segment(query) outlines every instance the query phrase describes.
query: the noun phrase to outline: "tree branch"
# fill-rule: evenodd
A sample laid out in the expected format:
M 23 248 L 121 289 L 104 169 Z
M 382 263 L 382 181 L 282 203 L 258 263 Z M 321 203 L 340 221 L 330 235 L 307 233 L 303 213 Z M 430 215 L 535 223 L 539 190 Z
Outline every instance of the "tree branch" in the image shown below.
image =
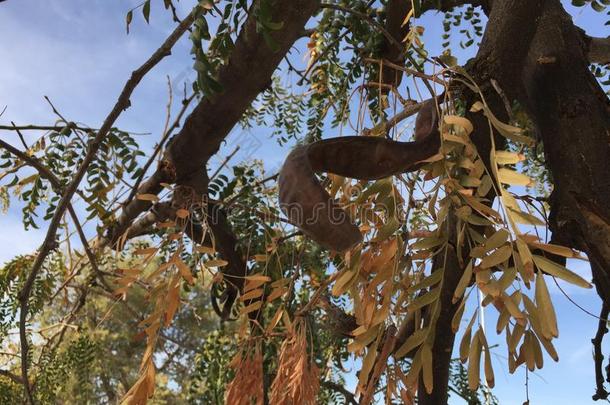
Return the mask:
M 277 1 L 272 10 L 272 21 L 283 21 L 282 29 L 269 33 L 277 47 L 275 51 L 269 47 L 263 35 L 259 30 L 255 10 L 260 6 L 260 0 L 256 0 L 253 5 L 237 39 L 228 63 L 219 69 L 217 80 L 223 89 L 219 94 L 210 95 L 201 101 L 186 120 L 182 128 L 169 144 L 161 165 L 151 177 L 143 183 L 138 192 L 157 194 L 162 190 L 161 182 L 188 184 L 193 181 L 193 176 L 201 171 L 211 156 L 217 152 L 221 143 L 261 91 L 268 87 L 273 73 L 292 45 L 302 35 L 306 22 L 318 8 L 319 0 L 285 0 Z M 152 205 L 147 201 L 134 200 L 125 206 L 121 215 L 110 235 L 111 241 L 115 241 L 138 215 L 148 209 Z
M 582 29 L 578 28 L 580 34 L 585 45 L 585 52 L 587 56 L 590 63 L 595 63 L 605 65 L 610 63 L 610 37 L 604 38 L 589 37 Z
M 605 389 L 604 386 L 603 363 L 604 357 L 602 353 L 602 344 L 604 336 L 608 331 L 607 326 L 609 311 L 608 306 L 603 302 L 599 318 L 597 333 L 591 341 L 593 345 L 594 349 L 595 374 L 596 386 L 596 392 L 592 398 L 593 400 L 608 399 L 608 393 Z

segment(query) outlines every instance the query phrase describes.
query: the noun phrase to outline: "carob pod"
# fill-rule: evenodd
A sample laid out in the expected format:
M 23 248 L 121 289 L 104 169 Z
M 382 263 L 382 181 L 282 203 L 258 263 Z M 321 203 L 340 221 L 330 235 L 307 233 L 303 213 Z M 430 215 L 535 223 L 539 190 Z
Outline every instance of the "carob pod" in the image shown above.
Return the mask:
M 435 99 L 431 99 L 424 104 L 416 119 L 414 142 L 399 142 L 379 137 L 357 136 L 349 136 L 327 139 L 294 148 L 286 159 L 279 174 L 279 195 L 280 207 L 293 224 L 325 248 L 340 252 L 351 248 L 362 241 L 362 236 L 357 226 L 352 223 L 347 213 L 334 201 L 315 176 L 318 171 L 361 180 L 374 180 L 405 172 L 416 170 L 423 164 L 418 163 L 437 153 L 440 145 L 437 108 Z

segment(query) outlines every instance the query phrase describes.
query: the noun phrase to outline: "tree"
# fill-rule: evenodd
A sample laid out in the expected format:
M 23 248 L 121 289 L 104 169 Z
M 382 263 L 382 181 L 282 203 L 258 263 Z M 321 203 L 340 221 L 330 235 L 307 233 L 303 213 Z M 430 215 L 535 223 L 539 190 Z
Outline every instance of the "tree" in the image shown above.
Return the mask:
M 57 125 L 0 126 L 7 131 L 44 131 L 35 144 L 18 147 L 2 139 L 3 201 L 10 203 L 10 193 L 22 200 L 24 227 L 46 226 L 46 236 L 38 252 L 9 261 L 2 269 L 1 338 L 9 360 L 0 373 L 0 395 L 29 403 L 89 400 L 134 403 L 175 400 L 202 403 L 313 403 L 342 399 L 347 403 L 369 403 L 378 398 L 393 403 L 444 404 L 451 391 L 476 404 L 495 382 L 483 312 L 497 312 L 497 331 L 506 335 L 509 370 L 542 368 L 543 351 L 556 360 L 557 321 L 546 283 L 554 277 L 586 288 L 592 285 L 565 267 L 567 258 L 589 258 L 596 290 L 604 303 L 594 344 L 596 359 L 596 399 L 606 399 L 601 350 L 610 300 L 610 182 L 604 169 L 610 157 L 607 85 L 608 39 L 591 38 L 575 25 L 559 0 L 430 1 L 202 0 L 182 19 L 171 0 L 163 3 L 177 25 L 161 46 L 131 76 L 100 128 L 90 128 L 67 119 L 52 105 Z M 114 126 L 139 82 L 189 30 L 197 81 L 183 98 L 181 111 L 170 118 L 151 155 L 145 156 L 133 135 Z M 213 172 L 209 162 L 234 127 L 272 127 L 279 145 L 298 143 L 279 173 L 268 173 L 261 162 L 230 163 L 232 154 Z M 427 51 L 417 17 L 435 11 L 443 13 L 442 54 Z M 361 359 L 356 393 L 346 390 L 342 364 L 352 355 Z M 456 36 L 475 56 L 461 67 L 452 51 Z M 149 23 L 152 0 L 146 0 L 126 16 L 127 31 L 138 9 Z M 414 142 L 404 142 L 402 123 L 416 114 Z M 220 323 L 220 331 L 208 333 L 215 325 L 208 313 L 206 288 Z M 604 11 L 605 3 L 594 0 L 573 3 Z M 83 204 L 87 219 L 97 223 L 94 235 L 81 222 Z M 109 298 L 119 308 L 105 314 L 101 301 Z M 452 359 L 458 329 L 462 337 L 455 351 L 468 368 Z M 336 137 L 344 127 L 353 128 L 359 137 Z M 279 77 L 286 73 L 299 79 L 289 87 Z M 540 239 L 535 231 L 549 227 L 551 240 Z M 114 359 L 94 355 L 98 350 L 112 350 Z M 164 377 L 178 389 L 158 389 Z M 141 353 L 139 370 L 133 363 L 135 352 Z M 133 340 L 120 340 L 135 329 Z M 485 384 L 479 384 L 482 361 Z

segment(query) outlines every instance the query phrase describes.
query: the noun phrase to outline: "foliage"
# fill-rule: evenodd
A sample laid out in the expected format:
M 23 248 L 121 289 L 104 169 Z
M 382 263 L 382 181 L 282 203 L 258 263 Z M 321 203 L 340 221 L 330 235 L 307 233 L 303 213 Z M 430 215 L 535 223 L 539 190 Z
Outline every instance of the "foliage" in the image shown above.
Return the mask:
M 439 100 L 441 148 L 414 173 L 368 181 L 321 175 L 324 186 L 358 225 L 365 241 L 348 252 L 327 252 L 291 224 L 278 208 L 276 173 L 270 176 L 261 160 L 241 161 L 211 177 L 204 196 L 188 185 L 161 184 L 175 196 L 167 205 L 155 194 L 136 194 L 135 200 L 153 205 L 154 221 L 140 234 L 123 233 L 113 246 L 104 245 L 107 230 L 114 226 L 128 184 L 145 174 L 141 143 L 135 135 L 114 127 L 87 169 L 85 185 L 77 194 L 89 220 L 97 222 L 96 243 L 75 239 L 81 225 L 64 218 L 61 237 L 35 279 L 25 325 L 18 324 L 20 295 L 36 255 L 17 256 L 0 268 L 0 354 L 6 374 L 0 374 L 0 403 L 23 401 L 19 333 L 28 334 L 29 374 L 35 384 L 34 399 L 41 403 L 188 403 L 197 404 L 304 403 L 347 403 L 354 394 L 369 400 L 414 402 L 417 390 L 433 391 L 432 355 L 442 304 L 441 291 L 452 271 L 461 274 L 451 298 L 458 308 L 451 322 L 453 333 L 460 331 L 459 360 L 451 362 L 451 391 L 471 404 L 499 403 L 490 390 L 494 387 L 493 352 L 481 314 L 494 312 L 497 333 L 505 336 L 509 372 L 521 366 L 531 371 L 544 365 L 544 352 L 557 361 L 553 340 L 558 337 L 557 319 L 545 280 L 554 277 L 587 289 L 592 285 L 556 261 L 556 257 L 583 259 L 577 251 L 550 243 L 537 233 L 546 227 L 547 198 L 553 183 L 544 163 L 544 146 L 536 139 L 527 116 L 519 104 L 509 108 L 510 122 L 503 122 L 494 115 L 481 90 L 450 53 L 457 41 L 462 49 L 471 49 L 482 35 L 484 24 L 480 9 L 467 5 L 442 15 L 444 55 L 432 60 L 424 42 L 424 28 L 416 25 L 422 3 L 414 0 L 415 12 L 403 17 L 410 30 L 402 42 L 401 64 L 415 83 L 396 85 L 389 91 L 381 91 L 383 33 L 377 28 L 387 22 L 386 1 L 333 1 L 315 17 L 315 30 L 307 31 L 307 59 L 302 67 L 289 57 L 239 120 L 243 129 L 269 127 L 280 146 L 308 143 L 345 130 L 372 136 L 389 136 L 389 117 L 420 101 L 419 86 L 437 86 L 447 99 Z M 62 119 L 23 152 L 57 176 L 61 187 L 52 187 L 50 179 L 28 167 L 27 160 L 6 151 L 0 155 L 0 200 L 7 207 L 13 195 L 20 201 L 26 230 L 50 219 L 97 131 Z M 223 96 L 218 71 L 228 65 L 240 32 L 251 13 L 269 49 L 278 48 L 272 35 L 285 24 L 273 18 L 273 1 L 261 0 L 255 8 L 246 0 L 213 2 L 204 0 L 190 33 L 196 78 L 192 88 L 205 102 Z M 243 260 L 246 271 L 240 293 L 233 312 L 235 322 L 218 321 L 209 306 L 210 289 L 225 299 L 234 280 L 226 274 L 229 263 L 213 231 L 210 202 L 223 208 L 235 243 L 229 250 Z M 473 114 L 483 114 L 489 125 L 490 155 L 481 155 L 473 141 Z M 470 110 L 459 100 L 450 100 L 455 82 L 477 100 Z M 607 85 L 607 67 L 591 66 L 600 83 Z M 151 0 L 138 5 L 147 24 L 150 20 Z M 593 0 L 574 3 L 603 10 L 606 3 Z M 408 131 L 411 122 L 390 134 L 398 140 Z M 356 393 L 346 390 L 346 380 L 357 376 Z M 396 331 L 411 328 L 411 333 L 399 342 Z M 164 7 L 175 16 L 174 2 L 165 0 Z M 125 16 L 128 30 L 133 18 L 133 8 Z M 345 370 L 348 362 L 358 363 L 358 370 Z M 483 295 L 481 303 L 468 298 Z

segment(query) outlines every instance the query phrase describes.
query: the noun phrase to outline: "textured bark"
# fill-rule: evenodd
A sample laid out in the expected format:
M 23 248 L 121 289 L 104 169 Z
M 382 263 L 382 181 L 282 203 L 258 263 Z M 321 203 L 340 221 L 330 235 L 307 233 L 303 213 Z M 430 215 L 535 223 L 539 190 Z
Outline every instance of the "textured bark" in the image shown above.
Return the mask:
M 524 83 L 526 94 L 525 102 L 543 141 L 547 165 L 551 172 L 554 188 L 551 198 L 550 228 L 553 233 L 553 242 L 573 247 L 587 253 L 592 265 L 594 281 L 599 293 L 606 303 L 610 303 L 610 177 L 607 172 L 610 159 L 610 106 L 608 99 L 588 68 L 587 48 L 573 23 L 558 1 L 547 1 L 544 11 L 525 66 Z
M 402 43 L 402 41 L 409 32 L 409 24 L 402 24 L 406 15 L 411 10 L 411 1 L 395 0 L 389 0 L 386 6 L 386 16 L 385 29 L 398 43 Z M 404 55 L 402 55 L 402 49 L 398 47 L 386 40 L 383 43 L 380 53 L 380 58 L 394 63 L 400 65 L 404 62 Z M 400 85 L 402 77 L 402 71 L 384 65 L 381 77 L 381 82 L 396 87 Z M 389 88 L 383 88 L 382 92 L 387 93 Z

